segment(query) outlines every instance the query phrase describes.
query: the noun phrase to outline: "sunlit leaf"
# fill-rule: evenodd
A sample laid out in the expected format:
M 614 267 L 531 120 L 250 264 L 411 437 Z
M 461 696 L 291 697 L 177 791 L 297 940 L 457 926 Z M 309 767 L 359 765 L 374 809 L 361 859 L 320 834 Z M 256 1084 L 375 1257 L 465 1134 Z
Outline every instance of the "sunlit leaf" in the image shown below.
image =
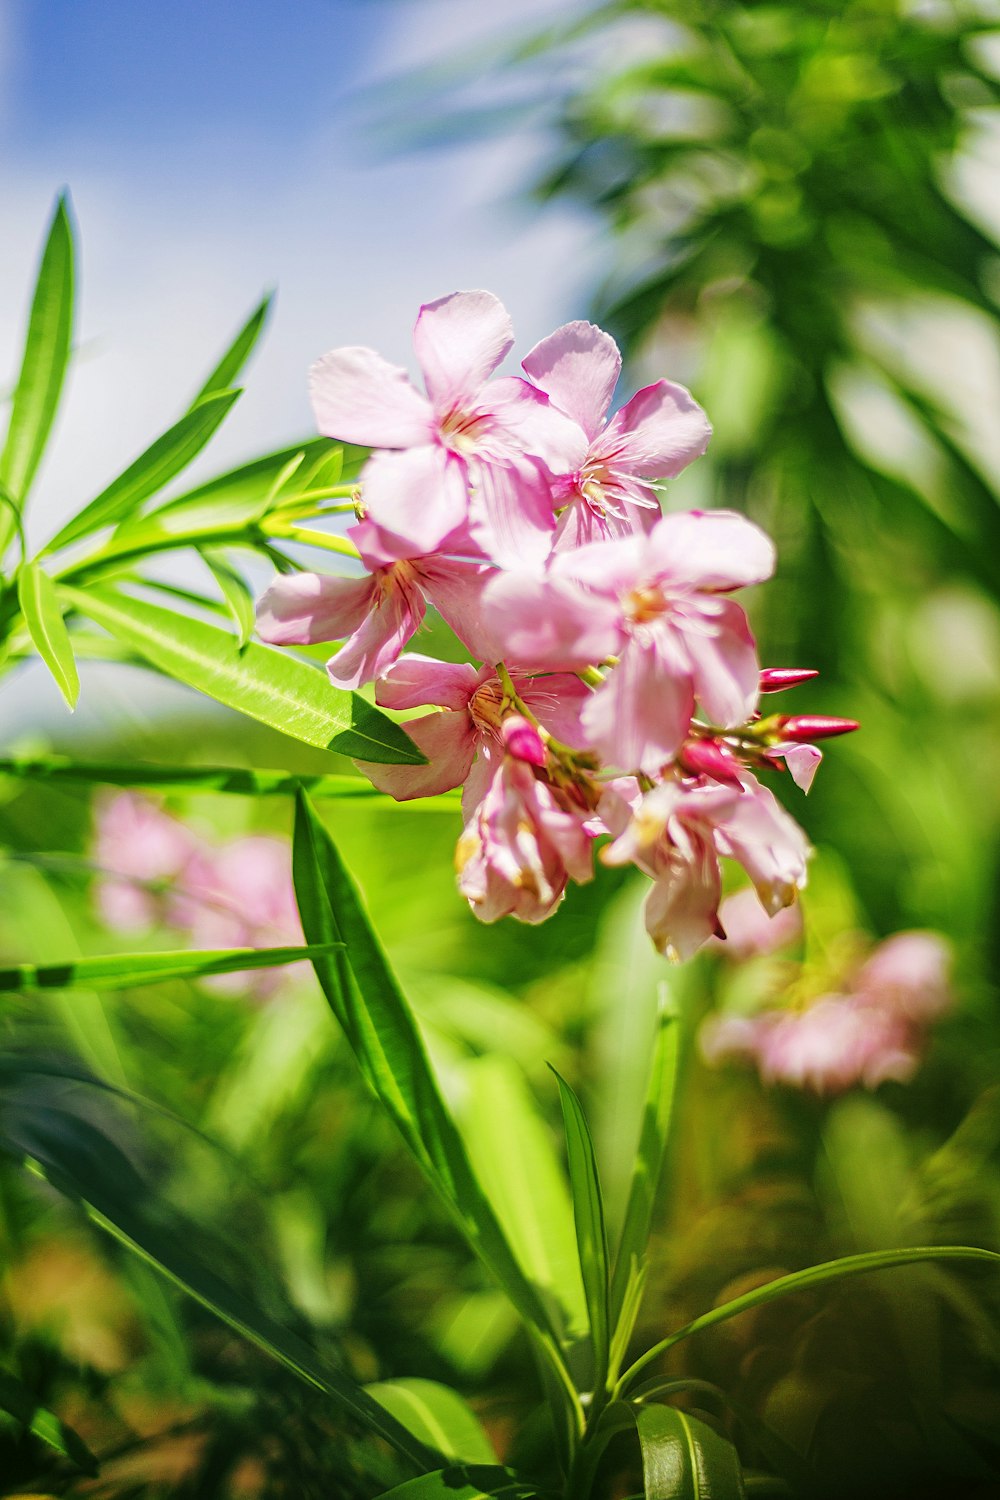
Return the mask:
M 87 1475 L 94 1476 L 99 1472 L 96 1458 L 77 1433 L 50 1410 L 38 1403 L 28 1388 L 10 1372 L 0 1368 L 0 1409 L 11 1415 L 25 1428 Z
M 188 979 L 261 969 L 295 963 L 330 953 L 338 944 L 323 943 L 318 945 L 168 952 L 136 953 L 88 957 L 43 965 L 21 964 L 0 967 L 0 991 L 28 992 L 45 989 L 65 989 L 80 985 L 112 990 L 171 980 Z
M 255 602 L 253 594 L 241 573 L 231 564 L 225 554 L 215 549 L 203 548 L 201 554 L 218 586 L 237 629 L 240 646 L 245 646 L 251 639 L 255 626 Z
M 237 390 L 216 392 L 205 397 L 162 435 L 81 511 L 60 529 L 44 550 L 49 553 L 105 526 L 113 524 L 132 512 L 191 462 L 209 441 L 241 393 Z
M 739 1458 L 733 1445 L 703 1422 L 676 1408 L 653 1404 L 641 1407 L 635 1418 L 642 1455 L 645 1500 L 743 1500 L 745 1491 Z
M 574 1091 L 553 1068 L 558 1085 L 566 1138 L 568 1163 L 580 1265 L 587 1305 L 594 1359 L 594 1389 L 603 1389 L 608 1374 L 610 1334 L 609 1301 L 609 1259 L 602 1194 L 592 1139 L 581 1105 Z
M 30 313 L 22 365 L 13 398 L 5 443 L 0 458 L 0 486 L 17 508 L 22 507 L 43 452 L 56 411 L 69 358 L 72 332 L 74 281 L 74 242 L 66 195 L 58 199 L 39 269 Z M 13 515 L 4 507 L 0 509 L 0 553 L 1 557 L 16 527 Z
M 478 1418 L 465 1400 L 449 1387 L 434 1381 L 416 1378 L 403 1378 L 367 1384 L 365 1391 L 382 1405 L 417 1438 L 449 1459 L 468 1464 L 495 1464 L 497 1455 Z
M 269 316 L 274 297 L 273 292 L 265 295 L 236 336 L 191 403 L 192 408 L 207 396 L 230 389 L 238 378 L 257 342 Z
M 73 589 L 62 585 L 64 600 L 165 674 L 175 678 L 221 702 L 310 745 L 382 763 L 418 764 L 424 758 L 398 725 L 359 695 L 334 687 L 323 672 L 282 651 L 252 643 L 241 649 L 235 637 L 217 627 L 108 588 Z
M 72 644 L 64 619 L 55 584 L 37 562 L 25 561 L 18 571 L 18 598 L 25 624 L 40 657 L 46 665 L 70 708 L 75 708 L 81 686 Z

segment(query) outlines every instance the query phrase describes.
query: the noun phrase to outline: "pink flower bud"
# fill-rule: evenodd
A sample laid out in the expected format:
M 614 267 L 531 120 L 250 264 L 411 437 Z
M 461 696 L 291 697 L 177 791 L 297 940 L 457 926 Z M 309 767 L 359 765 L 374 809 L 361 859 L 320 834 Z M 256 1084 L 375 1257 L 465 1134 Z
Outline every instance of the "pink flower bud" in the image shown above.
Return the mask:
M 682 746 L 678 756 L 681 766 L 693 775 L 705 775 L 715 780 L 739 788 L 741 783 L 737 774 L 738 763 L 731 750 L 717 740 L 705 739 L 687 740 Z
M 799 743 L 808 743 L 815 740 L 833 737 L 857 730 L 860 726 L 859 721 L 827 716 L 807 716 L 780 716 L 776 721 L 783 737 Z
M 546 750 L 537 728 L 521 715 L 510 715 L 504 720 L 501 731 L 504 746 L 508 754 L 516 759 L 538 767 L 543 767 L 546 762 Z
M 762 693 L 774 692 L 791 688 L 818 676 L 819 672 L 813 669 L 790 669 L 765 669 L 760 672 L 759 688 Z

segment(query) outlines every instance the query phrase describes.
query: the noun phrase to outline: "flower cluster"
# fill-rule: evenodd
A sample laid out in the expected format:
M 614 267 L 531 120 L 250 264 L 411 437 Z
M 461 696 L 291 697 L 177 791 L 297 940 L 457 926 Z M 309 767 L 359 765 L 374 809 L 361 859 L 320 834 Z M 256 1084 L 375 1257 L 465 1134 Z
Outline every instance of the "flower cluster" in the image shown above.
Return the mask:
M 508 313 L 489 292 L 460 292 L 422 307 L 413 336 L 426 393 L 372 350 L 336 349 L 314 365 L 311 391 L 321 433 L 374 449 L 360 477 L 357 524 L 348 532 L 366 572 L 351 578 L 302 573 L 278 578 L 259 603 L 258 633 L 277 645 L 341 640 L 327 667 L 336 685 L 353 688 L 374 681 L 377 703 L 392 710 L 430 709 L 404 726 L 428 759 L 422 767 L 364 766 L 375 785 L 401 800 L 463 787 L 464 831 L 458 843 L 459 886 L 480 918 L 543 921 L 561 900 L 568 882 L 591 877 L 594 839 L 611 835 L 601 857 L 610 864 L 634 863 L 653 880 L 646 925 L 660 951 L 683 959 L 719 930 L 720 855 L 741 862 L 771 915 L 789 904 L 806 879 L 807 839 L 756 773 L 784 768 L 806 789 L 821 756 L 813 740 L 857 726 L 849 721 L 760 715 L 759 693 L 793 685 L 814 673 L 759 670 L 753 635 L 733 591 L 767 580 L 774 568 L 774 547 L 757 525 L 729 511 L 661 514 L 657 490 L 705 450 L 711 427 L 687 390 L 663 378 L 641 390 L 608 418 L 622 360 L 612 337 L 587 322 L 571 322 L 537 344 L 522 362 L 523 377 L 493 375 L 514 342 Z M 481 666 L 447 663 L 404 651 L 431 604 Z
M 303 940 L 292 884 L 287 843 L 264 834 L 239 837 L 220 845 L 210 843 L 148 798 L 124 791 L 97 800 L 94 854 L 99 873 L 95 896 L 103 921 L 116 932 L 135 933 L 163 924 L 180 933 L 191 948 L 217 949 L 299 945 Z M 275 968 L 215 977 L 210 983 L 222 990 L 250 992 L 264 1000 L 288 980 L 289 969 Z
M 751 1016 L 722 1015 L 710 1019 L 701 1030 L 701 1049 L 710 1064 L 739 1059 L 755 1065 L 764 1083 L 779 1083 L 825 1095 L 838 1094 L 857 1084 L 872 1089 L 888 1079 L 905 1082 L 914 1074 L 925 1046 L 929 1029 L 953 1004 L 949 984 L 950 952 L 944 940 L 932 932 L 900 932 L 879 945 L 855 971 L 841 976 L 838 992 L 822 994 L 805 1007 L 794 1009 L 769 1008 Z

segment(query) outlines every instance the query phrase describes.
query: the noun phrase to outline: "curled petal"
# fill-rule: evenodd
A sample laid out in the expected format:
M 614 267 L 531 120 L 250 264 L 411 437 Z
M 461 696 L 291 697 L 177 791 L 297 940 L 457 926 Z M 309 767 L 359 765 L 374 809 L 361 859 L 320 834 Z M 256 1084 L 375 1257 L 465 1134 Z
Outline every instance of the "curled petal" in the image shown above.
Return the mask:
M 465 522 L 468 511 L 467 473 L 465 464 L 437 444 L 397 453 L 377 453 L 366 464 L 362 478 L 364 503 L 385 547 L 398 556 L 411 557 L 434 552 L 449 534 Z
M 468 776 L 476 750 L 476 738 L 468 715 L 464 710 L 460 712 L 446 710 L 405 722 L 403 727 L 427 758 L 428 764 L 421 766 L 375 764 L 362 761 L 356 762 L 377 788 L 399 801 L 438 795 L 461 785 Z
M 570 670 L 589 666 L 617 649 L 621 636 L 618 624 L 619 611 L 615 603 L 598 598 L 573 584 L 554 577 L 509 573 L 495 576 L 486 587 L 483 602 L 486 627 L 502 648 L 499 654 L 511 665 L 540 670 L 547 668 Z
M 279 577 L 267 590 L 257 604 L 257 631 L 262 640 L 277 645 L 318 643 L 340 639 L 351 634 L 362 626 L 375 601 L 379 587 L 376 577 L 348 578 L 309 573 Z
M 416 653 L 407 653 L 390 668 L 376 685 L 376 702 L 381 706 L 397 711 L 431 704 L 453 710 L 467 711 L 469 700 L 485 674 L 467 663 L 450 663 Z
M 623 466 L 639 478 L 660 479 L 674 477 L 705 451 L 711 434 L 711 427 L 704 412 L 686 389 L 667 380 L 661 380 L 636 393 L 608 425 L 600 446 L 612 445 Z
M 414 332 L 414 345 L 431 401 L 439 414 L 475 395 L 512 347 L 513 331 L 509 315 L 501 302 L 491 293 L 479 290 L 453 293 L 423 306 L 418 316 Z
M 671 645 L 669 633 L 664 632 L 654 641 L 629 640 L 604 684 L 594 692 L 583 709 L 582 723 L 589 742 L 612 765 L 627 771 L 641 771 L 653 776 L 676 752 L 688 734 L 695 699 L 686 662 Z
M 692 511 L 669 514 L 661 518 L 650 535 L 645 560 L 651 574 L 664 582 L 713 591 L 728 591 L 764 581 L 773 574 L 776 556 L 774 545 L 764 532 L 745 517 L 730 511 L 720 510 L 707 512 Z
M 402 563 L 377 575 L 377 589 L 370 608 L 359 626 L 327 664 L 327 672 L 335 685 L 345 688 L 356 688 L 381 676 L 396 660 L 422 621 L 425 611 L 424 600 L 413 579 L 410 564 Z
M 375 448 L 403 448 L 430 442 L 433 435 L 432 413 L 428 402 L 413 386 L 405 370 L 390 363 L 374 351 L 363 347 L 345 347 L 330 352 L 314 363 L 310 372 L 310 396 L 320 432 L 338 440 Z
M 755 643 L 742 608 L 733 600 L 708 600 L 710 608 L 703 611 L 692 605 L 678 624 L 692 668 L 695 693 L 707 715 L 717 726 L 730 727 L 745 723 L 756 707 L 759 689 L 759 674 Z
M 645 902 L 645 926 L 658 951 L 676 961 L 683 961 L 693 956 L 718 930 L 718 911 L 721 894 L 721 873 L 714 847 L 709 839 L 700 838 L 694 841 L 688 858 L 678 860 L 670 872 L 656 880 Z
M 766 911 L 772 916 L 795 899 L 796 891 L 805 887 L 807 861 L 811 851 L 803 831 L 768 790 L 747 774 L 744 794 L 738 798 L 731 812 L 718 826 L 717 839 L 720 852 L 737 860 L 747 872 Z
M 484 595 L 487 584 L 497 575 L 493 569 L 483 564 L 459 558 L 431 557 L 422 559 L 416 566 L 421 586 L 427 599 L 474 656 L 483 662 L 495 663 L 503 654 L 503 643 L 496 636 L 484 607 Z
M 823 758 L 822 753 L 816 746 L 805 744 L 788 744 L 771 747 L 766 753 L 767 759 L 774 760 L 783 759 L 795 783 L 807 794 L 810 789 L 817 769 Z
M 582 428 L 588 439 L 593 439 L 599 431 L 611 401 L 621 370 L 621 356 L 613 337 L 587 321 L 575 321 L 563 326 L 535 345 L 521 364 L 531 380 Z

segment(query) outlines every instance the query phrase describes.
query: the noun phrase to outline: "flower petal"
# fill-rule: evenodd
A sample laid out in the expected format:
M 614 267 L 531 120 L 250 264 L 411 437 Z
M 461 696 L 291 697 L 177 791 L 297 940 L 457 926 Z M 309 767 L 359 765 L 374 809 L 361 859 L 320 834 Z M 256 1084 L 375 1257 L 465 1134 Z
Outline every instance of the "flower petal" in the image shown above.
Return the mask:
M 484 676 L 470 664 L 445 662 L 417 653 L 407 653 L 394 664 L 376 685 L 376 703 L 392 710 L 402 710 L 431 704 L 452 710 L 467 710 L 470 698 Z
M 806 884 L 806 867 L 810 846 L 801 828 L 780 805 L 769 790 L 748 775 L 743 779 L 747 791 L 738 798 L 731 812 L 718 826 L 716 836 L 720 852 L 737 860 L 747 872 L 766 911 L 772 916 L 793 901 L 797 890 Z
M 621 356 L 613 337 L 587 321 L 574 321 L 562 326 L 535 346 L 521 363 L 531 380 L 583 429 L 588 439 L 593 439 L 601 427 L 621 371 Z
M 715 591 L 726 591 L 762 582 L 773 574 L 776 558 L 774 544 L 760 528 L 743 516 L 731 511 L 720 510 L 707 512 L 693 511 L 668 514 L 660 519 L 650 534 L 645 559 L 653 576 L 660 580 Z
M 588 589 L 608 597 L 617 599 L 631 590 L 640 579 L 645 553 L 645 539 L 640 536 L 628 536 L 608 541 L 594 542 L 571 551 L 561 552 L 553 560 L 551 567 L 552 576 L 561 580 L 572 580 Z
M 379 574 L 378 587 L 368 612 L 358 627 L 337 653 L 327 662 L 327 672 L 335 685 L 346 688 L 356 688 L 379 677 L 395 662 L 423 619 L 425 608 L 424 600 L 410 573 L 401 571 L 408 566 L 403 564 Z
M 414 330 L 414 345 L 430 399 L 439 414 L 474 397 L 513 345 L 513 331 L 509 315 L 500 300 L 487 291 L 466 291 L 454 293 L 422 306 Z
M 597 662 L 618 648 L 621 637 L 618 605 L 589 593 L 573 583 L 556 577 L 509 573 L 494 576 L 484 594 L 483 604 L 486 627 L 502 648 L 500 653 L 509 665 L 532 669 L 576 670 Z
M 463 707 L 461 712 L 446 710 L 404 722 L 403 727 L 420 750 L 427 756 L 428 764 L 423 766 L 378 764 L 361 761 L 356 762 L 378 790 L 385 792 L 399 801 L 437 795 L 460 786 L 469 774 L 476 748 L 476 738 L 469 716 Z
M 476 412 L 492 419 L 493 429 L 484 441 L 495 457 L 510 457 L 512 453 L 527 454 L 542 461 L 555 474 L 577 470 L 586 459 L 588 448 L 587 439 L 577 422 L 566 416 L 543 392 L 519 377 L 500 377 L 489 382 L 475 400 Z
M 654 775 L 676 752 L 688 732 L 694 705 L 694 696 L 686 665 L 678 652 L 671 658 L 671 640 L 640 640 L 633 638 L 623 648 L 617 666 L 612 669 L 603 686 L 595 691 L 583 709 L 582 722 L 590 744 L 602 754 L 609 763 L 625 771 L 640 771 Z
M 348 578 L 310 573 L 279 577 L 269 588 L 257 604 L 257 632 L 262 640 L 275 645 L 306 644 L 338 640 L 358 629 L 372 607 L 378 587 L 375 577 Z
M 692 664 L 695 693 L 710 721 L 722 727 L 734 727 L 745 723 L 756 707 L 759 693 L 759 667 L 755 643 L 742 608 L 733 600 L 713 599 L 707 602 L 712 608 L 702 613 L 694 602 L 688 606 L 685 615 L 675 620 L 676 627 L 683 635 L 684 646 Z M 704 628 L 697 628 L 703 620 Z
M 640 390 L 616 415 L 595 447 L 603 453 L 606 447 L 617 455 L 617 466 L 641 478 L 660 479 L 674 477 L 705 451 L 711 434 L 711 427 L 704 412 L 686 389 L 667 380 L 662 380 Z
M 718 909 L 721 896 L 721 873 L 718 859 L 713 846 L 707 839 L 696 840 L 690 858 L 678 861 L 677 866 L 656 881 L 646 900 L 644 911 L 646 928 L 658 951 L 677 961 L 688 960 L 715 934 L 718 926 Z
M 427 400 L 414 387 L 404 369 L 391 364 L 374 351 L 363 347 L 346 347 L 331 351 L 312 365 L 309 383 L 311 400 L 320 432 L 338 440 L 375 448 L 401 448 L 428 443 L 433 436 L 432 413 Z
M 471 469 L 470 532 L 487 556 L 503 568 L 544 563 L 550 552 L 555 523 L 548 484 L 537 464 L 526 460 L 502 465 L 479 462 Z
M 581 721 L 582 710 L 591 696 L 591 690 L 577 675 L 568 673 L 550 673 L 527 678 L 514 673 L 514 679 L 519 695 L 540 721 L 545 729 L 557 739 L 578 749 L 586 749 L 587 742 Z
M 398 555 L 409 557 L 433 552 L 452 531 L 465 521 L 468 510 L 465 465 L 437 444 L 400 451 L 378 453 L 369 460 L 362 474 L 364 503 L 386 549 L 396 548 Z
M 486 565 L 470 560 L 434 556 L 420 560 L 416 565 L 418 578 L 427 599 L 474 656 L 481 661 L 495 663 L 503 653 L 503 643 L 497 636 L 485 611 L 484 596 L 486 586 L 496 575 L 495 570 Z

